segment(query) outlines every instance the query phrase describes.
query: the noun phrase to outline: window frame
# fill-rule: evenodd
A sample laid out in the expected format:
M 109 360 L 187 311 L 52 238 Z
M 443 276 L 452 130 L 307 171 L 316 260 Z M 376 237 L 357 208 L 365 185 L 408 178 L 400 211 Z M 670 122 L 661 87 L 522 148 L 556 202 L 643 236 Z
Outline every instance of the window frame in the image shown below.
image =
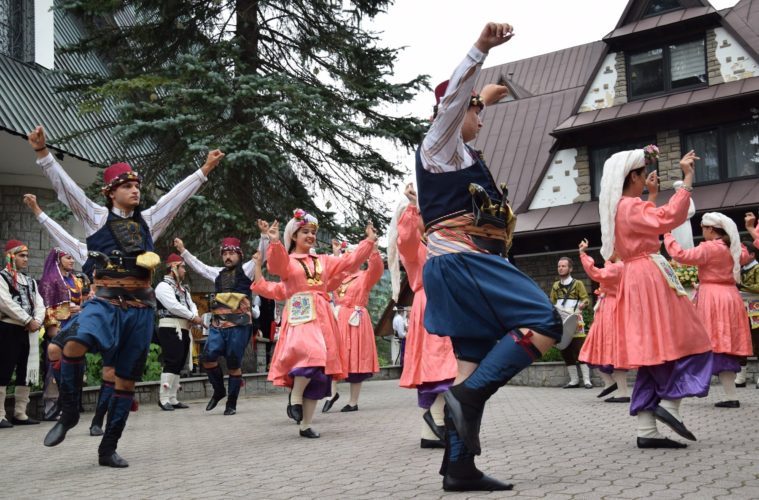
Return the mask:
M 656 134 L 653 135 L 645 135 L 635 139 L 614 142 L 591 146 L 587 146 L 588 152 L 588 159 L 590 170 L 591 201 L 597 201 L 599 198 L 599 193 L 595 190 L 596 180 L 596 171 L 593 152 L 595 150 L 605 148 L 609 148 L 616 145 L 621 145 L 619 151 L 623 151 L 635 147 L 630 145 L 633 143 L 646 143 L 643 145 L 656 144 Z M 657 160 L 655 169 L 658 175 L 659 172 L 659 163 Z M 600 170 L 602 171 L 604 165 L 600 165 Z
M 645 14 L 648 9 L 655 0 L 649 0 L 645 6 L 642 10 L 643 14 L 642 14 L 640 19 L 644 19 L 665 14 L 671 12 L 684 9 L 681 3 L 678 1 L 679 6 L 668 9 L 657 13 Z
M 708 58 L 706 40 L 706 33 L 702 33 L 697 36 L 676 39 L 646 46 L 637 49 L 633 52 L 629 51 L 625 51 L 625 70 L 627 97 L 628 102 L 636 101 L 646 99 L 653 97 L 662 96 L 694 89 L 708 87 Z M 707 82 L 703 83 L 698 83 L 680 87 L 672 88 L 671 56 L 669 45 L 685 44 L 695 41 L 702 41 L 704 49 L 704 70 Z M 664 90 L 635 96 L 632 95 L 631 66 L 631 56 L 637 54 L 656 49 L 662 49 L 664 74 Z
M 725 122 L 710 126 L 687 129 L 680 130 L 680 149 L 683 154 L 687 151 L 686 136 L 706 132 L 717 131 L 717 153 L 719 178 L 715 180 L 700 181 L 695 177 L 693 186 L 704 186 L 759 177 L 759 173 L 754 175 L 730 177 L 728 168 L 726 130 L 727 127 L 734 126 L 745 121 L 754 121 L 759 135 L 759 120 L 749 117 L 742 119 Z

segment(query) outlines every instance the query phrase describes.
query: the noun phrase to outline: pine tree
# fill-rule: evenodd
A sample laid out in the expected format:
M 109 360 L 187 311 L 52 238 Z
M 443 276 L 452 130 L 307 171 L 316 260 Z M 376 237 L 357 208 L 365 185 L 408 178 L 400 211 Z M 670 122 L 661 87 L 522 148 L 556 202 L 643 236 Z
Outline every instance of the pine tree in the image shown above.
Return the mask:
M 228 153 L 223 164 L 213 173 L 212 188 L 204 190 L 175 226 L 195 240 L 208 239 L 210 245 L 225 234 L 255 237 L 255 218 L 287 220 L 296 205 L 318 215 L 323 226 L 334 229 L 334 213 L 339 211 L 348 227 L 372 220 L 379 228 L 387 222 L 381 202 L 370 195 L 371 186 L 386 186 L 402 173 L 376 151 L 377 139 L 390 140 L 403 148 L 415 147 L 424 131 L 424 123 L 416 118 L 391 116 L 384 111 L 410 101 L 428 83 L 424 75 L 403 83 L 389 82 L 399 49 L 383 47 L 378 34 L 364 28 L 365 21 L 385 11 L 390 0 L 57 0 L 58 15 L 74 15 L 83 22 L 88 36 L 62 50 L 67 54 L 95 55 L 103 61 L 108 71 L 72 74 L 62 91 L 76 91 L 81 111 L 102 111 L 106 102 L 118 111 L 102 127 L 109 128 L 127 144 L 149 143 L 155 147 L 153 154 L 123 158 L 139 166 L 147 187 L 166 189 L 190 173 L 209 149 L 219 148 Z M 316 197 L 327 201 L 326 211 L 320 211 L 313 202 Z

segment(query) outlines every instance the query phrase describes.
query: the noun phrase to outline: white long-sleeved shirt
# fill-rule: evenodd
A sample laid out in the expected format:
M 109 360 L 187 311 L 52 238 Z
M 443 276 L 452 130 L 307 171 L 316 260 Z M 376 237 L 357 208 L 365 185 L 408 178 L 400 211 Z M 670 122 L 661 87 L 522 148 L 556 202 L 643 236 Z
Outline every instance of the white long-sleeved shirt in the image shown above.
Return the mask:
M 189 290 L 184 289 L 186 305 L 178 300 L 175 293 L 175 280 L 169 276 L 165 276 L 163 281 L 158 284 L 155 289 L 156 298 L 161 304 L 172 316 L 184 319 L 191 320 L 198 315 L 198 310 L 192 299 Z
M 451 76 L 446 92 L 438 107 L 437 115 L 429 129 L 422 143 L 420 154 L 424 170 L 436 173 L 450 172 L 466 168 L 472 165 L 476 161 L 466 148 L 461 132 L 463 120 L 469 108 L 473 89 L 483 63 L 487 55 L 473 46 Z
M 4 278 L 0 277 L 0 321 L 7 323 L 21 326 L 25 326 L 33 320 L 37 320 L 41 324 L 43 323 L 46 311 L 43 300 L 39 292 L 38 287 L 35 287 L 34 306 L 34 314 L 30 315 L 12 298 L 8 284 Z M 28 286 L 33 279 L 19 272 L 17 278 L 19 284 Z
M 51 182 L 59 200 L 71 210 L 74 216 L 85 228 L 85 232 L 88 237 L 96 232 L 105 225 L 108 215 L 108 208 L 100 205 L 87 198 L 84 192 L 68 175 L 51 154 L 47 156 L 36 161 Z M 197 192 L 207 179 L 200 168 L 178 184 L 158 200 L 155 205 L 142 211 L 141 215 L 147 224 L 154 242 L 162 234 L 176 215 L 181 205 Z M 114 213 L 124 217 L 129 217 L 132 213 L 122 213 L 114 208 Z
M 55 242 L 58 247 L 65 252 L 70 255 L 81 265 L 85 263 L 88 256 L 87 245 L 83 242 L 79 240 L 69 233 L 53 219 L 49 217 L 46 213 L 42 212 L 37 218 L 38 222 L 47 230 L 50 236 Z
M 198 274 L 210 281 L 215 282 L 217 276 L 225 267 L 220 267 L 210 266 L 204 263 L 186 249 L 180 254 L 186 264 Z M 242 265 L 244 274 L 251 279 L 254 279 L 255 267 L 253 261 L 249 260 Z M 251 307 L 252 318 L 257 319 L 260 315 L 260 299 L 257 295 L 253 297 Z

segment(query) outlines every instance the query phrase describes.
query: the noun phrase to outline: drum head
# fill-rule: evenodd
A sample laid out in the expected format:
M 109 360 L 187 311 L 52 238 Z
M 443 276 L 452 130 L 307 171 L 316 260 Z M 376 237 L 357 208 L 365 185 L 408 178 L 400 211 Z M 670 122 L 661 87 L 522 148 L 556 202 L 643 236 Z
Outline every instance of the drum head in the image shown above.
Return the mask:
M 563 330 L 562 339 L 555 345 L 560 351 L 568 347 L 577 331 L 577 315 L 572 311 L 568 311 L 558 307 L 555 308 L 559 313 L 562 320 Z

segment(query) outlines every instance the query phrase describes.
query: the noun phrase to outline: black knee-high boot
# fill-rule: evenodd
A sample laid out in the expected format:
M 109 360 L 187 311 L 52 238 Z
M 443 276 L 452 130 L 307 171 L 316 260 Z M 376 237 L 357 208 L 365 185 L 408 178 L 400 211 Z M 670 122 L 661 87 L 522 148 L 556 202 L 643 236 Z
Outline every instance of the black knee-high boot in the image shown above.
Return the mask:
M 242 382 L 242 377 L 239 375 L 229 375 L 228 382 L 228 397 L 225 410 L 224 415 L 234 415 L 236 412 L 236 405 L 238 397 Z
M 463 383 L 453 386 L 444 396 L 453 423 L 459 435 L 469 450 L 477 456 L 481 451 L 479 439 L 480 423 L 486 401 L 502 386 L 541 355 L 539 350 L 530 342 L 531 332 L 525 336 L 518 331 L 512 331 L 496 344 L 480 363 L 478 367 Z
M 127 422 L 135 392 L 115 389 L 113 395 L 110 400 L 107 412 L 107 422 L 105 431 L 98 449 L 99 461 L 100 465 L 120 468 L 127 467 L 128 463 L 116 453 L 117 445 Z
M 214 390 L 213 394 L 206 407 L 206 411 L 211 411 L 216 407 L 219 401 L 228 395 L 224 387 L 223 374 L 221 368 L 217 365 L 216 367 L 206 370 L 208 378 Z
M 59 396 L 58 400 L 61 410 L 60 418 L 47 434 L 44 441 L 44 446 L 55 446 L 61 443 L 65 438 L 67 431 L 76 426 L 79 420 L 79 400 L 85 366 L 85 356 L 70 358 L 64 355 L 61 362 L 61 383 L 59 387 Z
M 103 422 L 107 412 L 111 398 L 113 394 L 115 386 L 113 382 L 103 381 L 100 388 L 98 399 L 94 415 L 90 427 L 90 436 L 103 436 Z

